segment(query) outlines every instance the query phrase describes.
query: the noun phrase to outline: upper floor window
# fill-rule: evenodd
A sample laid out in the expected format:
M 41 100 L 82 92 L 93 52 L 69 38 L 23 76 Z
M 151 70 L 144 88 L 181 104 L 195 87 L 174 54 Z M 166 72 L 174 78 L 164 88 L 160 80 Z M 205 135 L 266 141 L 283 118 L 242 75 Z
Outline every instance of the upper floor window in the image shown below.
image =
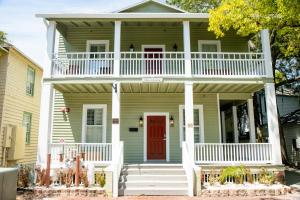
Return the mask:
M 26 144 L 29 144 L 30 142 L 31 130 L 32 118 L 32 114 L 27 112 L 24 112 L 23 115 L 23 126 L 25 130 L 25 140 Z
M 91 53 L 90 56 L 90 58 L 99 58 L 99 53 L 97 56 L 97 53 L 106 52 L 110 51 L 109 50 L 109 40 L 87 40 L 87 42 L 86 51 Z
M 199 51 L 202 52 L 220 52 L 221 50 L 221 44 L 220 40 L 199 40 L 198 43 L 199 47 Z
M 27 69 L 27 74 L 26 89 L 26 94 L 30 96 L 33 96 L 34 94 L 35 77 L 35 70 L 33 68 L 29 67 Z

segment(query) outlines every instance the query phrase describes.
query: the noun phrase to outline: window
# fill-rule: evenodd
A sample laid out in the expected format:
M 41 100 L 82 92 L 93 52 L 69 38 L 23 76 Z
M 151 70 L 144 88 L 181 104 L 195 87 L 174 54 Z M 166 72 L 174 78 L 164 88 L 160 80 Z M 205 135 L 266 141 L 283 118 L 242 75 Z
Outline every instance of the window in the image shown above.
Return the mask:
M 29 144 L 30 142 L 31 130 L 32 114 L 27 112 L 24 112 L 23 115 L 23 126 L 25 130 L 25 140 L 26 144 Z
M 203 105 L 194 105 L 194 142 L 197 143 L 203 143 L 204 141 L 204 130 L 203 111 Z M 184 105 L 180 105 L 179 107 L 179 111 L 180 135 L 180 146 L 184 140 L 185 142 L 185 112 Z
M 90 58 L 99 58 L 100 56 L 100 55 L 95 53 L 107 52 L 109 51 L 109 40 L 87 40 L 87 44 L 86 51 L 89 52 L 94 53 L 96 54 L 90 54 Z
M 221 42 L 218 40 L 199 40 L 198 43 L 198 47 L 200 52 L 208 52 L 208 54 L 204 54 L 203 53 L 202 58 L 208 59 L 213 58 L 218 58 L 220 55 L 212 53 L 215 52 L 220 52 L 221 50 Z
M 92 143 L 105 143 L 106 141 L 106 105 L 96 104 L 92 105 L 83 105 L 83 133 L 82 140 L 83 142 Z
M 35 70 L 33 68 L 29 67 L 28 66 L 27 72 L 27 76 L 26 89 L 26 93 L 27 95 L 32 96 L 34 95 L 34 91 L 35 77 Z

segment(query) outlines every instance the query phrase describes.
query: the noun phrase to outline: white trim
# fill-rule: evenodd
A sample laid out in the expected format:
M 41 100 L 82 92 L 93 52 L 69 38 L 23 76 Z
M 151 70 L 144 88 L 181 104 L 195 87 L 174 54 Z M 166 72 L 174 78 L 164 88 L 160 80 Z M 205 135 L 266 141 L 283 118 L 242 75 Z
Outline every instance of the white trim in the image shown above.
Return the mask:
M 93 44 L 104 44 L 105 46 L 105 52 L 108 52 L 109 50 L 109 40 L 87 40 L 86 43 L 86 52 L 90 52 L 90 46 Z
M 221 118 L 220 103 L 220 96 L 218 92 L 217 95 L 217 100 L 218 114 L 218 118 L 219 132 L 219 142 L 222 143 L 222 135 L 221 122 Z
M 165 116 L 166 118 L 166 161 L 169 162 L 170 160 L 170 146 L 169 129 L 169 113 L 167 112 L 145 112 L 143 117 L 144 123 L 144 162 L 146 162 L 148 161 L 147 156 L 147 117 L 150 116 Z
M 217 45 L 217 52 L 221 52 L 221 41 L 219 40 L 198 40 L 198 51 L 201 52 L 202 52 L 202 45 L 205 44 L 213 44 Z
M 119 13 L 127 10 L 130 9 L 137 7 L 149 2 L 153 2 L 171 9 L 176 10 L 184 13 L 188 12 L 186 11 L 171 5 L 164 3 L 154 0 L 145 0 L 140 2 L 139 2 L 123 8 L 113 12 L 114 13 Z
M 86 143 L 86 126 L 87 113 L 87 109 L 103 109 L 103 117 L 102 115 L 103 121 L 103 130 L 102 139 L 102 143 L 106 143 L 106 136 L 107 118 L 107 105 L 105 104 L 83 104 L 82 121 L 82 139 L 81 137 L 82 143 Z
M 146 47 L 147 48 L 162 48 L 162 52 L 165 52 L 165 45 L 164 44 L 162 45 L 143 45 L 145 44 L 141 45 L 141 48 L 144 53 Z
M 194 109 L 198 109 L 199 111 L 199 115 L 200 137 L 200 143 L 204 143 L 205 142 L 204 129 L 204 114 L 203 105 L 201 104 L 195 104 L 194 107 Z M 182 147 L 183 137 L 183 110 L 185 106 L 183 105 L 179 105 L 179 129 L 180 147 Z

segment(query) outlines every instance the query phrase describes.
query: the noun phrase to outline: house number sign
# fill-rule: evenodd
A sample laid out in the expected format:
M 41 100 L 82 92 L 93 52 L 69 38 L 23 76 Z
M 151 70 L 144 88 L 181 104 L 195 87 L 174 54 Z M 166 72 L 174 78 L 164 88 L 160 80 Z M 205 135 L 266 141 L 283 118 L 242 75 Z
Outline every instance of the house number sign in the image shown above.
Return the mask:
M 119 118 L 113 118 L 112 121 L 113 124 L 119 124 Z

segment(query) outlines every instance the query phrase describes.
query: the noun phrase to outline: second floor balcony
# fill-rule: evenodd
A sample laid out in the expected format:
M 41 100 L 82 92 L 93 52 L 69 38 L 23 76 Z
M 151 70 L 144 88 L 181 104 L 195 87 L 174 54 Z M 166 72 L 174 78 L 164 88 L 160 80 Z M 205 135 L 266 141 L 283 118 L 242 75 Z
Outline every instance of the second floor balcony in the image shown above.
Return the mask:
M 265 61 L 263 53 L 233 52 L 191 52 L 188 59 L 183 52 L 162 52 L 120 52 L 119 58 L 112 52 L 95 53 L 91 52 L 75 52 L 54 54 L 52 62 L 52 69 L 51 74 L 52 78 L 83 77 L 110 77 L 114 76 L 123 77 L 180 77 L 186 77 L 188 72 L 189 62 L 191 63 L 191 77 L 203 77 L 242 78 L 251 78 L 266 77 L 266 72 Z M 115 69 L 116 62 L 119 62 L 119 69 Z

